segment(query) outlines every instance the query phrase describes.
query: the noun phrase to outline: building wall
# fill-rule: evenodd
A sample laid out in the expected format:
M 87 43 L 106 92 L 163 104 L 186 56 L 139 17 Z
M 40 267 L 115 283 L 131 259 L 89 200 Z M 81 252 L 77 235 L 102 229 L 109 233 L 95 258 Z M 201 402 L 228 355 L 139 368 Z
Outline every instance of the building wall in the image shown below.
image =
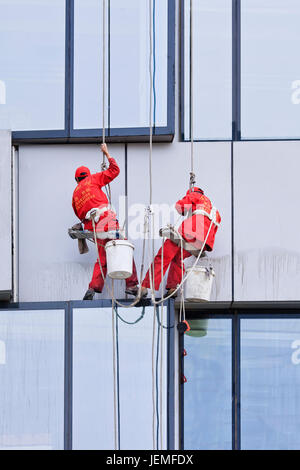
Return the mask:
M 299 181 L 300 164 L 299 160 L 300 142 L 244 142 L 234 144 L 234 205 L 235 277 L 235 300 L 299 300 L 300 262 L 299 222 L 297 217 L 300 194 Z
M 69 238 L 66 230 L 77 221 L 71 205 L 72 194 L 75 187 L 74 175 L 76 167 L 83 164 L 89 166 L 92 172 L 99 171 L 102 158 L 99 152 L 99 145 L 89 145 L 19 146 L 19 179 L 20 183 L 19 216 L 20 258 L 19 269 L 20 301 L 80 300 L 88 286 L 96 256 L 95 246 L 90 243 L 90 252 L 86 255 L 80 255 L 77 248 L 77 242 Z M 231 203 L 230 164 L 231 152 L 229 143 L 205 143 L 195 145 L 195 167 L 198 177 L 198 182 L 219 209 L 223 220 L 216 238 L 216 249 L 209 257 L 216 271 L 216 281 L 213 294 L 214 300 L 231 300 Z M 155 144 L 153 151 L 153 204 L 173 204 L 187 192 L 189 179 L 189 144 L 183 143 Z M 131 209 L 134 204 L 149 205 L 149 171 L 148 166 L 149 146 L 144 144 L 130 144 L 127 148 L 128 197 L 129 217 L 127 221 L 128 226 L 134 220 L 134 214 Z M 120 224 L 123 225 L 125 214 L 125 145 L 110 145 L 111 154 L 115 156 L 121 168 L 121 173 L 111 186 L 114 205 L 120 215 Z M 142 240 L 133 240 L 135 247 L 135 257 L 139 274 L 142 254 Z M 124 298 L 124 281 L 118 281 L 115 286 L 118 297 Z M 157 226 L 155 248 L 155 252 L 161 245 Z M 151 260 L 148 252 L 145 261 L 145 269 L 149 266 Z M 100 298 L 110 298 L 110 293 L 105 290 Z M 120 208 L 119 197 L 123 197 Z
M 299 198 L 298 171 L 300 164 L 298 158 L 300 142 L 243 142 L 234 144 L 233 160 L 234 170 L 233 188 L 234 230 L 234 300 L 299 300 L 298 287 L 300 274 L 299 247 L 297 224 L 297 202 Z M 76 242 L 67 236 L 67 229 L 77 221 L 71 206 L 72 193 L 75 187 L 74 174 L 76 167 L 82 164 L 88 165 L 92 171 L 98 171 L 102 160 L 98 145 L 86 145 L 21 146 L 19 150 L 19 178 L 20 184 L 19 207 L 19 238 L 20 254 L 19 267 L 20 301 L 76 300 L 81 299 L 88 285 L 96 257 L 94 244 L 90 244 L 90 252 L 86 255 L 79 255 Z M 195 148 L 195 170 L 198 183 L 218 208 L 222 217 L 222 222 L 216 237 L 215 249 L 204 263 L 212 263 L 216 273 L 216 279 L 211 300 L 230 301 L 232 297 L 232 264 L 231 158 L 231 143 L 196 143 Z M 174 142 L 170 144 L 155 144 L 153 150 L 153 204 L 173 204 L 184 195 L 188 187 L 190 162 L 190 144 Z M 134 220 L 134 204 L 141 204 L 147 207 L 149 203 L 149 146 L 145 144 L 129 144 L 127 148 L 128 200 L 129 216 L 126 221 L 127 227 Z M 120 216 L 121 226 L 125 219 L 125 145 L 113 144 L 110 149 L 120 165 L 121 173 L 111 186 L 114 204 Z M 142 239 L 134 240 L 136 265 L 139 273 L 142 257 Z M 118 281 L 115 286 L 118 297 L 124 298 L 124 282 Z M 152 249 L 146 253 L 145 270 L 149 265 L 152 255 Z M 155 252 L 162 246 L 156 229 Z M 110 293 L 105 290 L 100 298 L 110 298 Z M 2 271 L 8 282 L 10 278 L 7 272 Z M 169 221 L 160 219 L 162 225 Z M 185 265 L 192 263 L 190 258 Z
M 0 298 L 9 299 L 12 288 L 12 226 L 11 222 L 12 218 L 11 213 L 11 132 L 4 130 L 0 130 L 0 213 L 1 222 L 0 239 L 0 258 L 1 262 L 0 277 Z

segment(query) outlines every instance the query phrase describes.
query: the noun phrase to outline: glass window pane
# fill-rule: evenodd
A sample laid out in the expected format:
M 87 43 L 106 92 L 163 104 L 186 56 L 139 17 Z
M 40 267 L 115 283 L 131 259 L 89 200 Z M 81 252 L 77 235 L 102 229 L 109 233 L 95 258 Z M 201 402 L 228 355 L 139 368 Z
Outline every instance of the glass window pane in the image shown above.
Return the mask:
M 299 137 L 300 71 L 298 58 L 300 43 L 300 4 L 298 0 L 242 0 L 242 23 L 241 27 L 242 37 L 242 112 L 241 121 L 243 138 L 272 138 Z
M 73 449 L 96 450 L 114 449 L 114 417 L 112 343 L 112 323 L 111 308 L 73 309 Z
M 149 37 L 149 8 L 148 1 L 140 0 L 130 0 L 124 3 L 124 0 L 114 0 L 111 4 L 111 49 L 110 53 L 111 69 L 110 75 L 111 81 L 110 93 L 111 99 L 111 128 L 130 127 L 149 127 L 149 54 L 150 50 Z M 167 126 L 167 120 L 168 54 L 168 0 L 157 0 L 153 3 L 155 7 L 155 35 L 153 44 L 155 57 L 155 90 L 156 94 L 154 119 L 156 126 Z
M 299 450 L 300 399 L 300 319 L 273 319 L 241 319 L 241 444 L 243 449 L 258 450 Z
M 231 139 L 232 133 L 232 0 L 198 0 L 193 2 L 193 70 L 194 94 L 193 98 L 194 114 L 194 139 Z M 190 0 L 185 0 L 184 9 L 185 13 L 184 18 L 184 139 L 190 139 Z
M 118 320 L 119 340 L 120 374 L 120 417 L 121 449 L 153 449 L 152 426 L 153 407 L 152 402 L 152 347 L 153 325 L 153 307 L 147 307 L 141 319 L 142 309 L 134 307 L 130 309 L 118 309 L 119 316 Z M 163 329 L 163 337 L 161 337 L 161 329 L 156 321 L 156 341 L 159 337 L 159 347 L 155 346 L 154 378 L 156 391 L 155 396 L 156 403 L 155 410 L 155 420 L 159 417 L 159 422 L 155 421 L 155 435 L 157 439 L 157 430 L 159 431 L 158 438 L 158 448 L 161 449 L 160 435 L 162 431 L 163 441 L 163 449 L 166 449 L 166 410 L 167 384 L 166 375 L 167 353 L 167 330 Z M 163 325 L 167 325 L 167 309 L 164 307 L 163 318 Z M 162 383 L 160 373 L 161 358 L 163 363 Z M 160 412 L 160 399 L 162 399 L 162 416 Z M 139 321 L 134 325 L 125 323 Z M 161 308 L 158 313 L 161 319 Z M 143 430 L 140 434 L 137 430 Z M 161 346 L 163 353 L 161 357 Z
M 227 450 L 232 448 L 232 347 L 231 320 L 225 319 L 201 319 L 189 320 L 191 332 L 184 335 L 184 343 L 187 355 L 184 359 L 184 372 L 188 382 L 184 384 L 184 449 L 203 450 Z
M 0 311 L 0 449 L 42 449 L 47 450 L 54 449 L 61 450 L 64 446 L 64 310 L 32 311 Z
M 103 18 L 103 3 L 98 0 L 75 0 L 74 5 L 74 27 L 75 31 L 74 38 L 74 129 L 86 129 L 102 128 L 103 122 L 102 98 L 103 80 L 102 70 L 103 50 L 102 34 Z M 108 116 L 107 112 L 108 104 L 108 90 L 106 86 L 105 95 L 106 107 L 105 122 L 106 128 L 108 125 Z M 108 63 L 106 60 L 106 82 L 107 80 Z M 106 44 L 106 57 L 108 57 L 108 44 Z M 108 31 L 107 18 L 106 19 L 106 32 Z
M 91 308 L 87 309 L 74 309 L 73 325 L 74 329 L 73 386 L 73 449 L 114 449 L 114 397 L 112 335 L 112 315 L 111 308 Z M 152 449 L 152 411 L 152 349 L 153 307 L 128 309 L 118 308 L 119 317 L 116 326 L 116 338 L 118 349 L 117 357 L 119 366 L 115 369 L 118 375 L 119 393 L 118 397 L 120 416 L 120 449 Z M 163 344 L 163 377 L 162 381 L 163 399 L 163 409 L 166 410 L 166 381 L 165 370 L 167 357 L 166 350 L 166 329 Z M 163 443 L 166 447 L 166 417 L 164 412 L 162 416 L 164 438 Z M 155 348 L 155 360 L 158 356 L 158 390 L 160 391 L 160 361 L 161 355 L 156 356 Z M 163 319 L 166 324 L 166 309 Z M 155 435 L 157 429 L 155 423 Z
M 65 123 L 65 0 L 0 0 L 0 128 L 8 128 L 14 130 L 41 130 L 64 129 Z
M 125 3 L 121 0 L 115 0 L 106 3 L 106 95 L 105 119 L 106 127 L 119 128 L 147 127 L 149 123 L 149 9 L 147 0 L 129 0 Z M 103 55 L 103 4 L 97 0 L 75 0 L 75 40 L 74 71 L 74 129 L 89 129 L 102 128 L 103 122 L 102 96 L 103 88 L 102 59 Z M 155 73 L 156 96 L 154 117 L 156 126 L 167 126 L 168 48 L 168 0 L 160 0 L 155 2 L 155 36 L 154 40 L 155 60 Z

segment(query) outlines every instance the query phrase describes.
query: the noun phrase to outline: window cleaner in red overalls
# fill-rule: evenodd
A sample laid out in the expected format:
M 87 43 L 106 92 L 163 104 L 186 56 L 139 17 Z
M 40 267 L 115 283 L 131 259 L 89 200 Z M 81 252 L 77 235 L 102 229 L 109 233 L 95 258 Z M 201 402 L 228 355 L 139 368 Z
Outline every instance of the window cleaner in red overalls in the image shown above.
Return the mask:
M 97 208 L 97 217 L 95 218 L 96 226 L 96 231 L 103 232 L 114 231 L 119 230 L 119 224 L 115 213 L 110 209 L 108 199 L 102 188 L 107 185 L 119 175 L 120 171 L 119 167 L 115 160 L 109 154 L 106 144 L 101 144 L 101 150 L 108 160 L 110 166 L 106 170 L 95 174 L 91 174 L 90 170 L 84 166 L 77 168 L 75 175 L 77 186 L 74 191 L 73 195 L 72 204 L 75 214 L 84 224 L 84 230 L 93 231 L 93 226 L 92 221 L 89 216 L 91 210 Z M 92 300 L 96 292 L 101 293 L 103 288 L 104 282 L 100 267 L 98 261 L 96 261 L 91 282 L 83 300 Z M 138 291 L 138 281 L 135 264 L 133 261 L 133 273 L 131 277 L 126 280 L 126 288 L 125 292 L 130 295 L 137 295 Z M 101 264 L 104 277 L 107 271 L 105 245 L 111 239 L 98 239 L 97 244 L 99 257 Z
M 215 236 L 219 226 L 221 219 L 219 212 L 213 207 L 209 198 L 205 196 L 203 190 L 197 187 L 195 187 L 187 191 L 186 196 L 177 202 L 175 207 L 179 214 L 188 216 L 179 227 L 178 231 L 184 240 L 193 246 L 197 250 L 201 250 L 203 244 L 206 238 L 212 220 L 214 220 L 203 251 L 212 251 L 214 246 Z M 147 296 L 147 289 L 150 288 L 150 281 L 149 274 L 153 275 L 154 268 L 154 289 L 158 290 L 163 277 L 169 266 L 170 266 L 167 282 L 167 295 L 172 295 L 182 280 L 182 271 L 184 274 L 184 265 L 183 260 L 191 256 L 191 253 L 183 249 L 183 255 L 181 260 L 181 246 L 168 239 L 164 242 L 163 251 L 163 274 L 161 273 L 162 267 L 162 247 L 158 252 L 151 267 L 148 271 L 142 283 L 142 289 L 141 296 Z

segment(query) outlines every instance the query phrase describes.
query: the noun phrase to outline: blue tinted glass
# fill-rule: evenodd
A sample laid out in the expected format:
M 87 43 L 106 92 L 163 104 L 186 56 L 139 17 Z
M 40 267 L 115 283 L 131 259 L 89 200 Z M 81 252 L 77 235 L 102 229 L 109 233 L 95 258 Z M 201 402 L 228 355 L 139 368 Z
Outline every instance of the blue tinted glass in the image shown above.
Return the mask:
M 163 328 L 163 338 L 157 324 L 155 329 L 156 341 L 159 337 L 159 347 L 155 344 L 154 364 L 152 370 L 152 348 L 153 326 L 153 307 L 146 307 L 144 318 L 141 318 L 142 309 L 134 307 L 130 309 L 117 309 L 120 316 L 118 320 L 119 329 L 120 385 L 120 391 L 121 449 L 153 449 L 153 410 L 155 418 L 154 428 L 155 436 L 155 443 L 158 436 L 158 449 L 166 449 L 166 408 L 167 390 L 166 371 L 167 353 L 166 349 L 167 343 L 167 330 Z M 159 315 L 163 315 L 163 324 L 166 325 L 167 312 L 165 307 L 163 314 L 159 311 Z M 155 405 L 154 410 L 152 400 L 153 384 L 155 388 Z M 135 325 L 125 323 L 138 321 Z M 136 432 L 142 428 L 143 432 Z M 162 376 L 160 373 L 162 363 Z M 159 407 L 162 402 L 162 408 Z
M 232 371 L 231 320 L 221 319 L 212 319 L 206 320 L 198 319 L 189 321 L 192 328 L 191 332 L 192 336 L 185 334 L 185 348 L 188 354 L 184 359 L 184 371 L 187 381 L 184 386 L 184 449 L 202 450 L 221 449 L 232 449 Z
M 157 349 L 155 345 L 154 370 L 152 365 L 153 307 L 135 308 L 118 308 L 119 317 L 116 326 L 116 338 L 118 353 L 116 349 L 116 371 L 118 383 L 118 394 L 116 408 L 120 414 L 120 449 L 153 449 L 153 409 L 155 417 L 154 430 L 156 440 L 157 433 L 157 415 L 160 423 L 158 441 L 161 449 L 160 429 L 163 433 L 162 445 L 166 448 L 166 377 L 165 372 L 167 356 L 166 351 L 166 330 L 164 334 L 162 347 L 163 355 L 156 355 Z M 111 308 L 91 308 L 87 309 L 74 309 L 73 378 L 73 449 L 115 449 L 114 434 L 115 430 L 114 409 L 113 347 L 112 316 Z M 154 377 L 155 395 L 159 403 L 153 408 L 152 393 L 152 370 L 156 371 L 156 360 L 158 356 L 158 380 L 156 388 L 156 372 Z M 160 371 L 161 357 L 163 366 L 161 379 Z M 160 406 L 161 392 L 162 389 L 162 415 Z M 166 310 L 163 317 L 166 324 Z
M 12 450 L 16 449 L 25 450 L 61 450 L 64 446 L 64 311 L 55 310 L 37 311 L 9 311 L 0 311 L 0 449 Z
M 274 450 L 287 449 L 291 450 L 300 448 L 299 428 L 300 424 L 300 319 L 241 319 L 241 441 L 242 449 Z
M 242 10 L 242 22 L 241 26 L 242 42 L 241 56 L 242 60 L 242 83 L 241 112 L 242 138 L 272 138 L 299 137 L 300 87 L 300 70 L 298 57 L 300 44 L 300 4 L 298 0 L 243 0 L 241 4 Z
M 232 0 L 198 0 L 193 2 L 193 73 L 194 139 L 231 139 L 232 131 Z M 184 139 L 190 139 L 190 0 L 185 0 L 184 7 L 184 65 L 184 114 Z
M 147 127 L 149 123 L 149 53 L 150 49 L 149 24 L 149 6 L 147 0 L 116 0 L 106 3 L 106 38 L 105 121 L 106 127 L 116 128 Z M 103 122 L 103 16 L 103 4 L 97 0 L 75 0 L 74 71 L 74 129 L 89 129 L 102 128 Z M 168 0 L 156 0 L 154 17 L 155 21 L 154 51 L 155 59 L 155 88 L 156 95 L 154 119 L 156 126 L 167 126 L 168 48 Z
M 0 0 L 0 128 L 16 130 L 47 130 L 64 129 L 65 123 L 65 0 Z

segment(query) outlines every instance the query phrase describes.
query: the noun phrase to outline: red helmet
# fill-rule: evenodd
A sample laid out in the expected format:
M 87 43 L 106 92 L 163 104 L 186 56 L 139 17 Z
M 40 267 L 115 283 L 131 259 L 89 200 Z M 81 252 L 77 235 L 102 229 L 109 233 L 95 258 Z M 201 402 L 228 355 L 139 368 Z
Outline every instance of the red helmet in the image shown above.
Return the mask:
M 90 169 L 84 166 L 78 167 L 75 173 L 75 179 L 79 178 L 83 178 L 87 177 L 91 175 Z
M 197 187 L 193 187 L 193 188 L 188 190 L 186 194 L 188 195 L 189 193 L 193 192 L 197 192 L 203 194 L 204 194 L 204 192 L 201 188 Z

